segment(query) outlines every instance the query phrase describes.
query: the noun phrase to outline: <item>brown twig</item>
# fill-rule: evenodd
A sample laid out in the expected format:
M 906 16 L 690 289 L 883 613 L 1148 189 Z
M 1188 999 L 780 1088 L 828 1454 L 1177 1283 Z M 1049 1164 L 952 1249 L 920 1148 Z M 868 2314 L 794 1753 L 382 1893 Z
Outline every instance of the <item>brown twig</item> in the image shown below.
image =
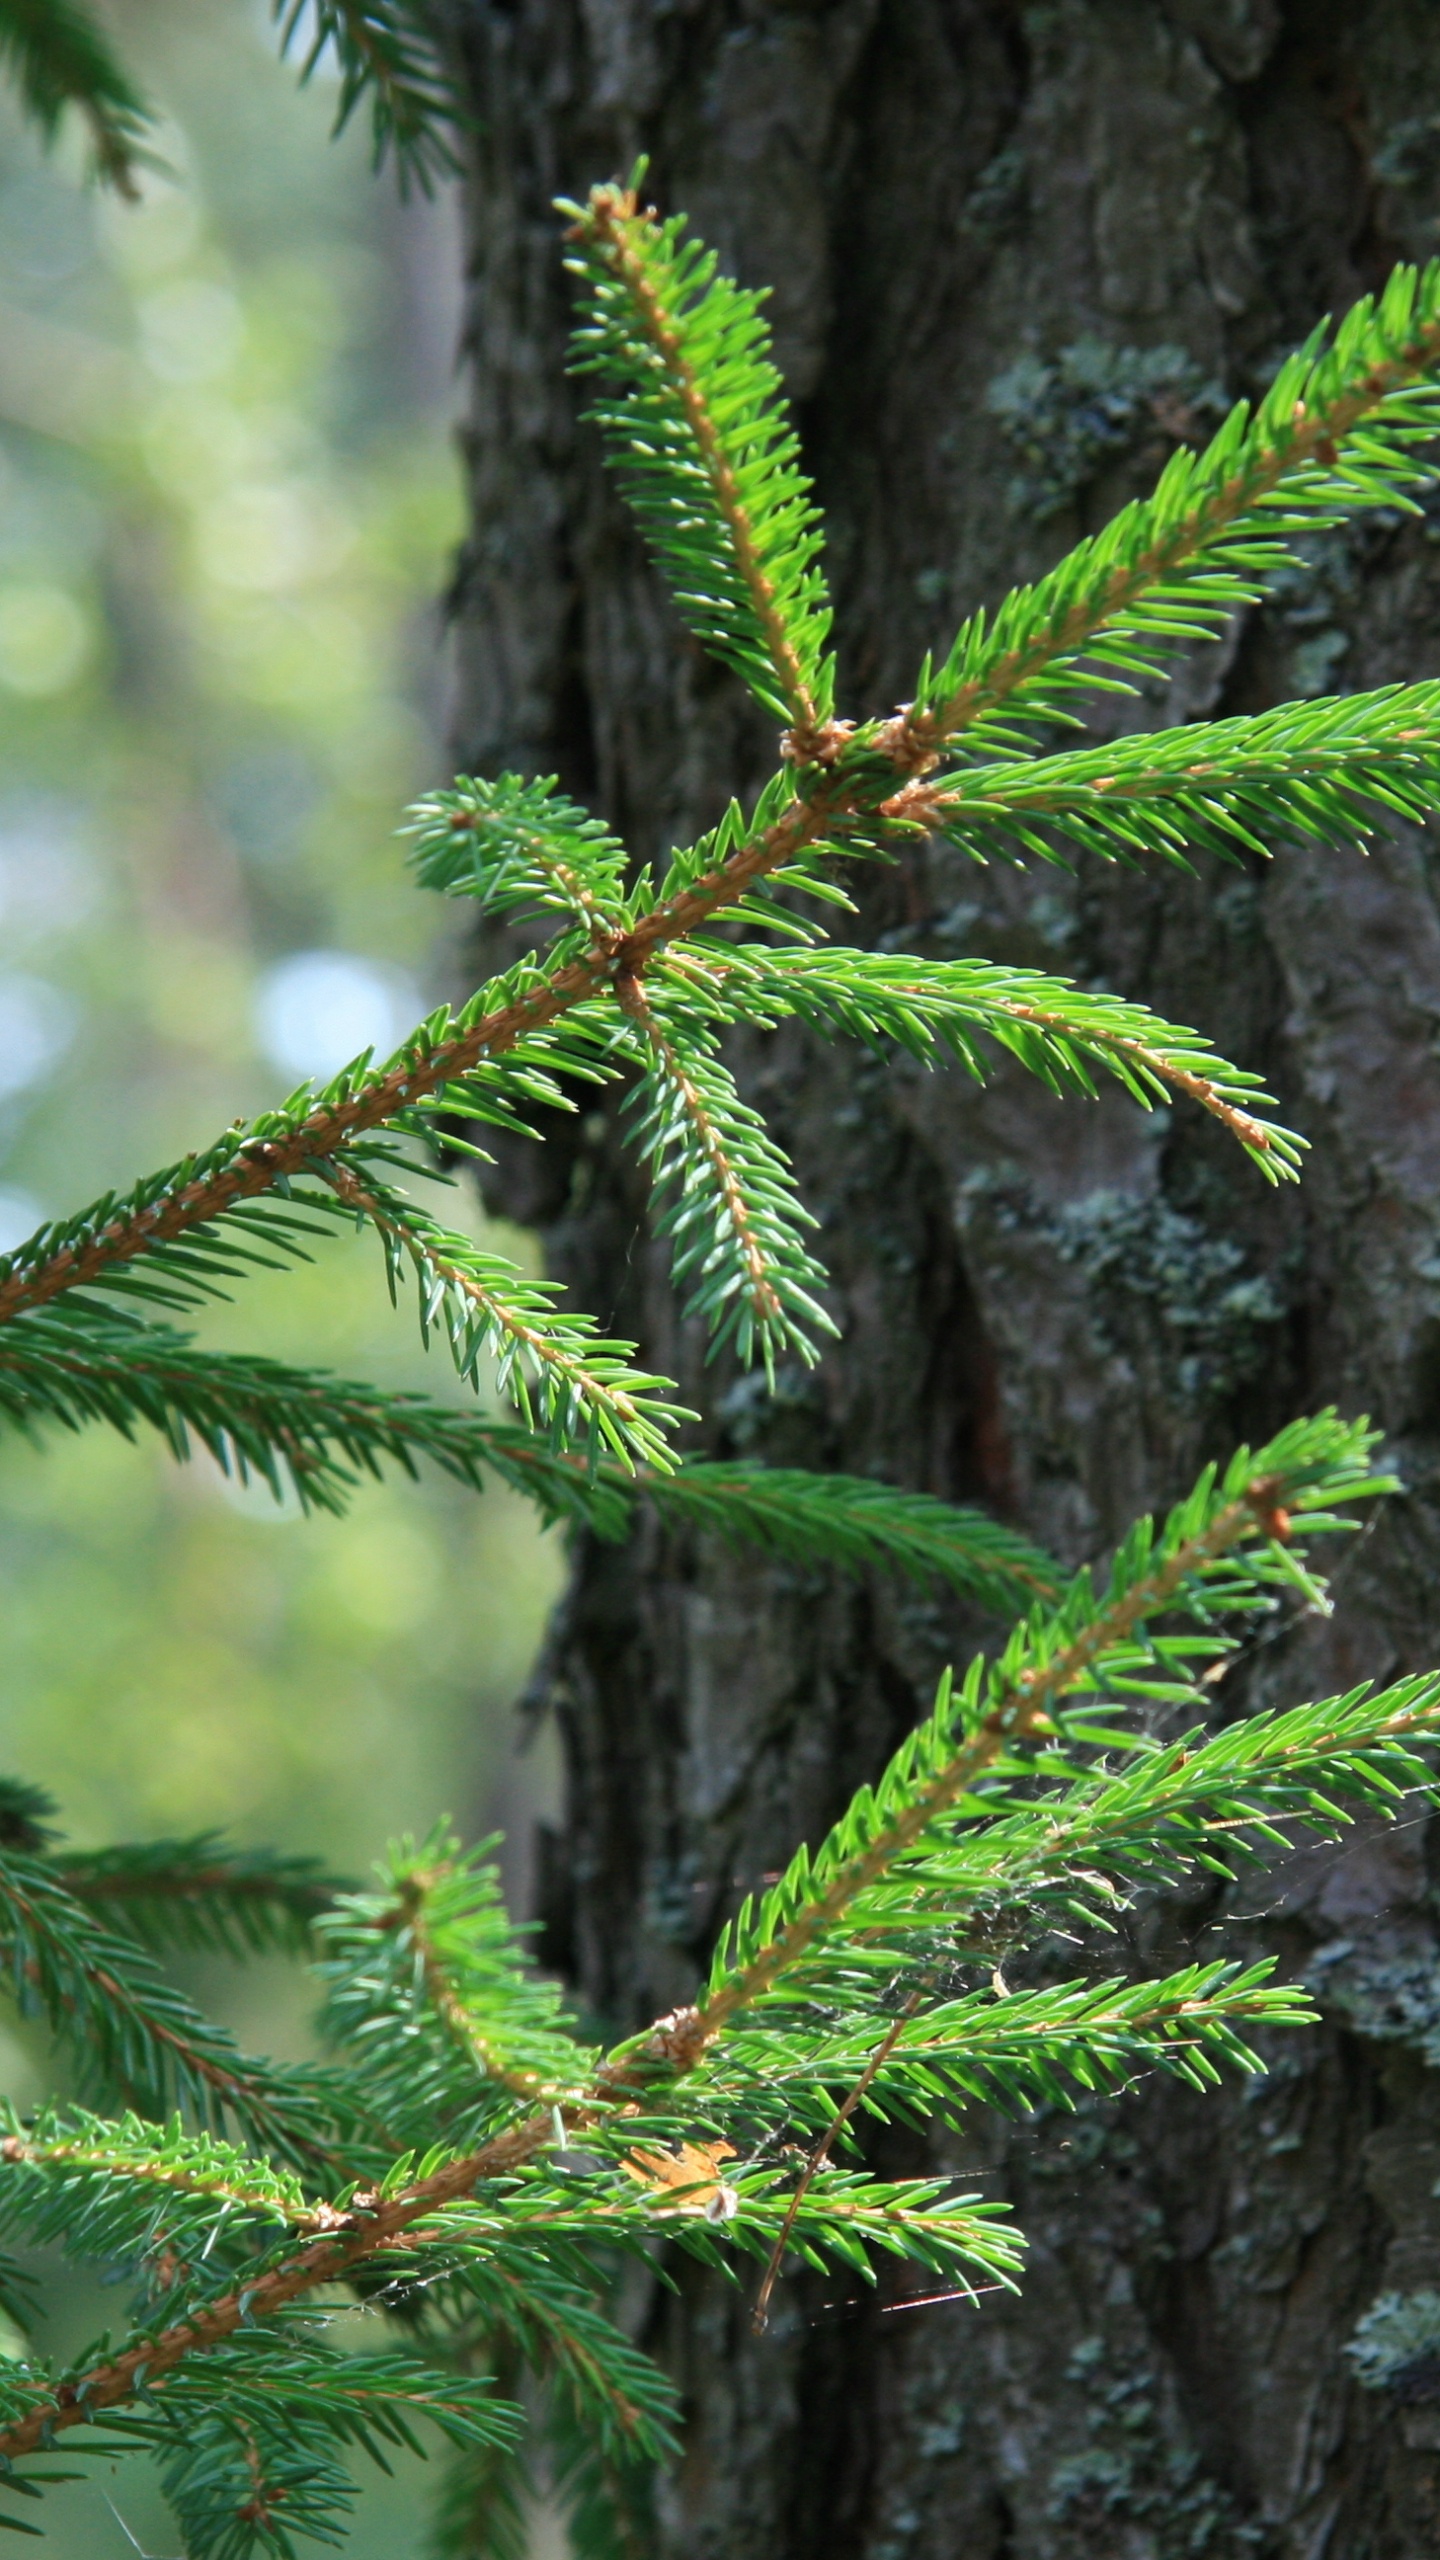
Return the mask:
M 920 2007 L 925 1991 L 915 1990 L 895 2019 L 848 2096 L 843 2100 L 808 2161 L 792 2195 L 761 2284 L 752 2313 L 751 2324 L 753 2334 L 762 2335 L 768 2326 L 768 2306 L 800 2207 L 814 2179 L 827 2160 L 840 2129 L 855 2112 L 896 2045 L 906 2023 Z

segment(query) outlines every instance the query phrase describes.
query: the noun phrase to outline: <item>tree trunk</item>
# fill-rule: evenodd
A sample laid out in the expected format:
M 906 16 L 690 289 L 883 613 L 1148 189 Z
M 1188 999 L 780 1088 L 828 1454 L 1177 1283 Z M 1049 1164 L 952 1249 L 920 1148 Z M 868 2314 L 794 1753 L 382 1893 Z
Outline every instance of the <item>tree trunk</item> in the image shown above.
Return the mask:
M 960 616 L 1094 527 L 1306 331 L 1440 235 L 1440 33 L 1424 0 L 454 0 L 478 124 L 470 195 L 473 532 L 457 586 L 460 764 L 556 771 L 649 854 L 697 832 L 770 769 L 775 737 L 685 637 L 603 477 L 564 367 L 567 302 L 551 202 L 650 154 L 649 192 L 691 217 L 744 281 L 771 283 L 778 348 L 828 520 L 848 711 L 889 708 Z M 708 1449 L 855 1471 L 989 1505 L 1078 1561 L 1243 1438 L 1326 1401 L 1379 1416 L 1410 1489 L 1346 1555 L 1338 1611 L 1257 1643 L 1221 1695 L 1249 1706 L 1440 1661 L 1440 919 L 1429 843 L 1403 831 L 1368 857 L 1278 844 L 1274 862 L 1199 873 L 976 869 L 942 847 L 859 880 L 859 940 L 943 956 L 965 949 L 1056 968 L 1143 998 L 1264 1072 L 1315 1149 L 1300 1192 L 1272 1193 L 1199 1113 L 1053 1101 L 1016 1072 L 979 1087 L 780 1034 L 736 1053 L 819 1214 L 844 1341 L 775 1391 L 714 1368 L 675 1312 L 613 1112 L 591 1112 L 500 1158 L 494 1200 L 543 1232 L 553 1268 L 705 1406 Z M 1044 2560 L 1254 2553 L 1285 2560 L 1419 2560 L 1440 2542 L 1440 2396 L 1360 2390 L 1341 2349 L 1379 2292 L 1440 2286 L 1440 2116 L 1423 2040 L 1440 2035 L 1440 1962 L 1420 1820 L 1149 1911 L 1115 1962 L 1264 1946 L 1318 1985 L 1326 2023 L 1282 2042 L 1269 2080 L 1201 2098 L 1170 2084 L 1015 2126 L 979 2116 L 964 2142 L 892 2140 L 882 2157 L 938 2163 L 1013 2201 L 1033 2246 L 1023 2295 L 912 2306 L 919 2278 L 785 2280 L 768 2335 L 749 2335 L 749 2291 L 689 2275 L 649 2306 L 647 2336 L 683 2387 L 688 2449 L 661 2494 L 660 2546 L 677 2560 Z M 583 1546 L 541 1678 L 565 1740 L 569 1809 L 545 1865 L 547 1944 L 593 2009 L 624 2031 L 687 1995 L 722 1914 L 835 1812 L 928 1702 L 937 1670 L 989 1632 L 954 1604 L 663 1539 L 650 1527 L 625 1551 Z M 1314 571 L 1115 720 L 1157 722 L 1433 672 L 1440 661 L 1440 524 L 1382 513 L 1315 547 Z

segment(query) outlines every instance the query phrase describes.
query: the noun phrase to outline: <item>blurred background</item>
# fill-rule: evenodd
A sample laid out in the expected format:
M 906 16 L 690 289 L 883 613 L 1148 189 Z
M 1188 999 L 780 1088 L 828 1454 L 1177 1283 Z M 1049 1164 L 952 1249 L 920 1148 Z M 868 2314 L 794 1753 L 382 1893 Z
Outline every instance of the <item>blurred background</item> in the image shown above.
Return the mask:
M 446 987 L 443 910 L 408 883 L 395 831 L 408 797 L 445 776 L 442 594 L 461 511 L 451 432 L 461 251 L 453 204 L 400 201 L 391 175 L 373 176 L 363 131 L 328 140 L 335 99 L 322 67 L 305 91 L 277 57 L 266 0 L 117 0 L 121 51 L 169 118 L 161 148 L 172 171 L 131 208 L 86 189 L 78 137 L 47 160 L 0 89 L 0 1244 L 180 1153 L 372 1042 L 388 1047 Z M 365 1488 L 343 1521 L 305 1520 L 195 1464 L 94 1431 L 34 1446 L 0 1438 L 0 1765 L 51 1788 L 79 1840 L 218 1826 L 362 1872 L 387 1835 L 449 1813 L 468 1836 L 509 1818 L 519 1850 L 553 1784 L 542 1757 L 517 1758 L 510 1714 L 562 1564 L 526 1508 L 498 1489 L 478 1498 L 440 1479 Z M 389 1307 L 377 1252 L 358 1240 L 206 1317 L 207 1338 L 446 1396 L 463 1392 Z M 173 2527 L 129 2470 L 57 2494 L 46 2517 L 56 2559 L 174 2553 Z M 201 1988 L 252 2047 L 300 2050 L 307 2003 L 303 1982 L 269 1965 Z M 355 2560 L 422 2550 L 424 2477 L 408 2464 L 392 2487 L 366 2496 Z M 24 2103 L 37 2057 L 17 2038 L 0 2050 L 6 2086 Z M 77 2297 L 60 2327 L 99 2327 L 114 2308 Z M 479 1231 L 479 1209 L 458 1193 L 443 1213 Z

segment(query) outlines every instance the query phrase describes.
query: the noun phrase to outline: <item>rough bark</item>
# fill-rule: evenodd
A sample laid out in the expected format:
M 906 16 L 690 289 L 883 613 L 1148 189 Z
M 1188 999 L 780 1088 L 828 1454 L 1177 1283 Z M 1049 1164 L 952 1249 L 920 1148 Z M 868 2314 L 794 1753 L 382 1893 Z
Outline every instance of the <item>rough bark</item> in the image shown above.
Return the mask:
M 1278 352 L 1440 228 L 1440 33 L 1424 0 L 680 0 L 458 0 L 457 26 L 480 123 L 470 195 L 473 533 L 458 583 L 461 763 L 555 770 L 649 851 L 696 831 L 768 769 L 775 741 L 683 637 L 608 489 L 564 371 L 565 298 L 550 200 L 652 153 L 651 191 L 690 213 L 744 280 L 772 283 L 778 345 L 829 520 L 848 708 L 888 707 L 965 607 L 1045 562 L 1149 477 L 1213 394 L 1255 387 Z M 642 1188 L 601 1112 L 503 1157 L 494 1190 L 589 1304 L 705 1397 L 707 1446 L 865 1472 L 993 1505 L 1076 1559 L 1182 1488 L 1203 1458 L 1326 1400 L 1380 1417 L 1412 1490 L 1348 1556 L 1338 1614 L 1258 1648 L 1223 1697 L 1256 1703 L 1440 1659 L 1440 938 L 1433 846 L 1407 833 L 1363 860 L 1279 846 L 1273 864 L 1200 875 L 976 871 L 943 850 L 861 882 L 863 938 L 940 954 L 966 947 L 1066 969 L 1148 999 L 1266 1071 L 1316 1150 L 1299 1195 L 1271 1195 L 1199 1116 L 1051 1102 L 1016 1075 L 979 1089 L 778 1037 L 741 1054 L 820 1214 L 845 1337 L 814 1380 L 786 1376 L 776 1397 L 703 1365 L 641 1226 Z M 1014 2127 L 986 2121 L 936 2155 L 1014 2200 L 1034 2245 L 1024 2296 L 902 2309 L 903 2274 L 857 2305 L 846 2283 L 787 2282 L 768 2337 L 749 2338 L 745 2292 L 689 2280 L 647 2318 L 687 2397 L 688 2454 L 662 2496 L 662 2548 L 687 2560 L 1066 2560 L 1076 2554 L 1419 2560 L 1440 2538 L 1440 2400 L 1361 2393 L 1340 2350 L 1378 2291 L 1440 2283 L 1440 2109 L 1419 2042 L 1440 1990 L 1423 1823 L 1150 1913 L 1127 1953 L 1264 1943 L 1325 1988 L 1326 2025 L 1285 2043 L 1268 2082 L 1202 2101 L 1170 2087 Z M 644 1536 L 629 1551 L 583 1550 L 543 1674 L 567 1752 L 568 1812 L 547 1864 L 548 1943 L 594 2007 L 625 2028 L 681 1997 L 732 1895 L 830 1817 L 918 1712 L 939 1665 L 981 1632 L 952 1607 Z M 1124 716 L 1153 722 L 1440 668 L 1440 559 L 1430 526 L 1385 517 L 1321 546 L 1316 573 Z M 1073 387 L 1034 429 L 1061 513 L 1039 522 L 988 388 L 1029 350 L 1046 360 L 1090 337 L 1115 350 L 1185 349 L 1195 369 L 1133 408 L 1133 431 L 1086 461 Z

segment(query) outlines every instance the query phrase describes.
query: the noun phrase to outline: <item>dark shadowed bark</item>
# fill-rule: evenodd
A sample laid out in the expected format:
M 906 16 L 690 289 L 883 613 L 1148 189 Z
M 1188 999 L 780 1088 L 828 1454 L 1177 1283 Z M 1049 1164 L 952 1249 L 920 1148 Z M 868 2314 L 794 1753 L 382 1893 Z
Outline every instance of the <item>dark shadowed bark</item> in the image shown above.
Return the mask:
M 847 709 L 888 708 L 960 615 L 1094 526 L 1314 323 L 1440 238 L 1440 25 L 1422 0 L 584 0 L 456 0 L 480 130 L 470 202 L 473 532 L 458 585 L 461 763 L 557 771 L 648 853 L 699 830 L 768 771 L 776 741 L 683 635 L 608 488 L 563 369 L 566 299 L 550 202 L 651 153 L 650 191 L 691 216 L 745 281 L 771 283 L 778 345 L 830 525 Z M 1137 1510 L 1176 1496 L 1205 1458 L 1328 1400 L 1381 1418 L 1411 1490 L 1346 1557 L 1338 1614 L 1259 1647 L 1219 1694 L 1217 1712 L 1440 1661 L 1440 930 L 1433 845 L 1406 833 L 1365 859 L 1280 846 L 1268 868 L 982 872 L 943 848 L 857 882 L 865 941 L 1051 965 L 1143 998 L 1265 1071 L 1315 1150 L 1302 1191 L 1275 1196 L 1200 1115 L 1051 1101 L 1016 1074 L 985 1089 L 776 1035 L 739 1053 L 820 1217 L 844 1337 L 815 1377 L 784 1375 L 773 1400 L 678 1327 L 612 1113 L 580 1117 L 499 1164 L 494 1197 L 543 1232 L 554 1269 L 706 1404 L 706 1446 L 853 1470 L 992 1505 L 1074 1559 L 1100 1552 Z M 1420 1821 L 1145 1914 L 1119 1960 L 1264 1945 L 1319 1986 L 1327 2022 L 1282 2044 L 1270 2080 L 1204 2100 L 1171 2086 L 1010 2128 L 988 2119 L 931 2155 L 1014 2201 L 1034 2244 L 1024 2297 L 905 2308 L 920 2281 L 901 2270 L 860 2303 L 846 2281 L 785 2280 L 768 2336 L 748 2336 L 748 2289 L 689 2279 L 645 2316 L 687 2399 L 688 2455 L 662 2496 L 662 2547 L 677 2560 L 1058 2560 L 1253 2552 L 1293 2560 L 1416 2560 L 1440 2546 L 1440 2377 L 1362 2393 L 1340 2350 L 1379 2291 L 1440 2285 L 1440 2108 L 1423 2047 L 1440 2022 L 1426 1830 Z M 582 1549 L 542 1678 L 567 1751 L 567 1817 L 545 1863 L 548 1946 L 597 2010 L 625 2029 L 681 1998 L 734 1895 L 830 1818 L 926 1703 L 939 1666 L 986 1631 L 947 1603 L 805 1575 L 647 1533 L 628 1551 Z M 1153 722 L 1440 670 L 1440 512 L 1433 525 L 1381 515 L 1317 547 L 1316 572 L 1114 720 Z

